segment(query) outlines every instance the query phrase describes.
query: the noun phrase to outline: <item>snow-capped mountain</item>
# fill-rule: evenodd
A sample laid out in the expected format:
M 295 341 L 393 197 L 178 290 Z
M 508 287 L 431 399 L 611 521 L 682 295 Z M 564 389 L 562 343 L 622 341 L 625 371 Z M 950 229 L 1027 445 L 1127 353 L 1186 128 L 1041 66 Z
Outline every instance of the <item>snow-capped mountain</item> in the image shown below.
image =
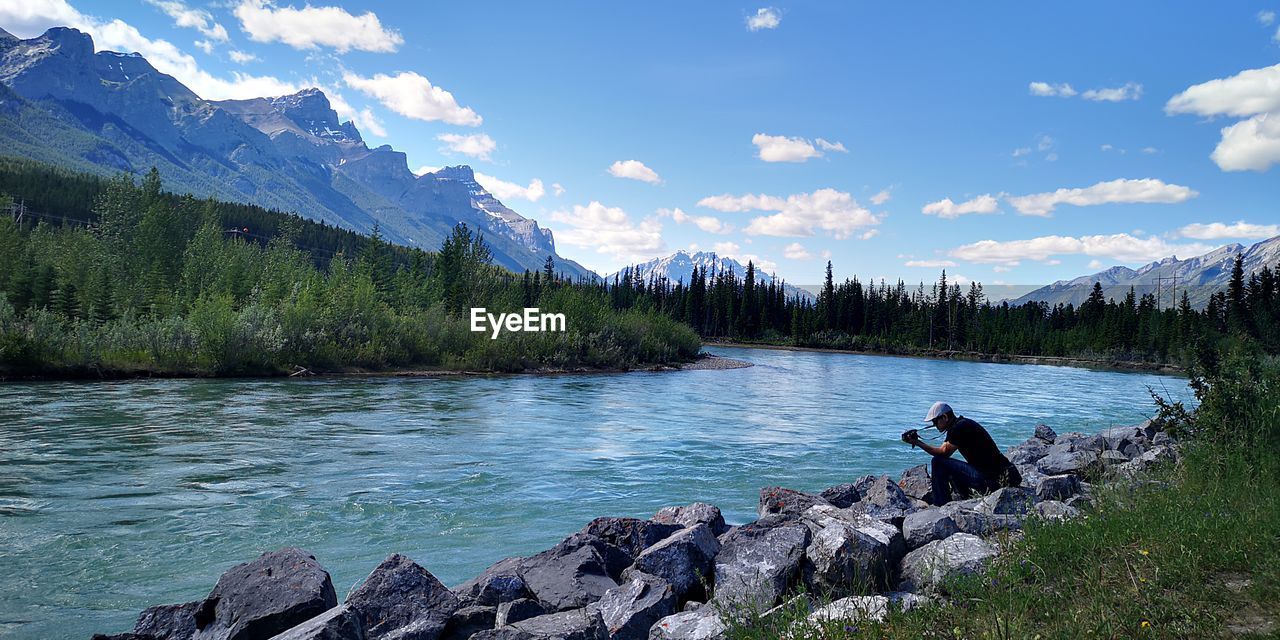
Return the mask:
M 628 267 L 606 276 L 606 280 L 610 283 L 628 269 L 647 282 L 657 277 L 666 279 L 673 284 L 680 282 L 689 284 L 695 267 L 701 272 L 712 274 L 731 272 L 739 279 L 745 276 L 746 266 L 732 258 L 720 256 L 714 252 L 705 252 L 701 251 L 693 253 L 683 250 L 679 250 L 671 255 Z M 809 292 L 786 283 L 782 282 L 788 297 L 800 296 L 806 299 L 813 299 L 813 295 Z M 775 281 L 777 275 L 763 272 L 757 269 L 755 273 L 755 281 L 766 286 Z
M 308 89 L 287 96 L 221 101 L 206 101 L 171 76 L 158 72 L 142 55 L 95 51 L 91 37 L 71 28 L 53 28 L 37 38 L 21 40 L 0 29 L 0 153 L 102 175 L 158 169 L 168 189 L 280 209 L 360 232 L 369 232 L 376 223 L 390 241 L 434 250 L 460 221 L 483 233 L 497 263 L 516 271 L 541 269 L 548 255 L 554 258 L 558 271 L 570 277 L 596 277 L 589 270 L 556 254 L 552 233 L 509 208 L 475 182 L 470 167 L 451 167 L 417 177 L 409 170 L 405 154 L 385 145 L 370 149 L 353 123 L 341 121 L 322 90 Z
M 1247 247 L 1240 244 L 1229 244 L 1197 257 L 1181 260 L 1173 256 L 1133 269 L 1122 266 L 1115 266 L 1097 273 L 1068 280 L 1062 280 L 1035 290 L 1013 301 L 1012 305 L 1033 301 L 1042 301 L 1054 305 L 1061 303 L 1078 305 L 1087 298 L 1095 282 L 1102 285 L 1105 297 L 1120 299 L 1133 287 L 1138 296 L 1148 293 L 1161 295 L 1161 304 L 1168 305 L 1175 303 L 1185 290 L 1193 306 L 1202 306 L 1207 303 L 1209 296 L 1227 286 L 1236 256 L 1241 254 L 1246 277 L 1266 265 L 1274 269 L 1280 266 L 1280 235 Z

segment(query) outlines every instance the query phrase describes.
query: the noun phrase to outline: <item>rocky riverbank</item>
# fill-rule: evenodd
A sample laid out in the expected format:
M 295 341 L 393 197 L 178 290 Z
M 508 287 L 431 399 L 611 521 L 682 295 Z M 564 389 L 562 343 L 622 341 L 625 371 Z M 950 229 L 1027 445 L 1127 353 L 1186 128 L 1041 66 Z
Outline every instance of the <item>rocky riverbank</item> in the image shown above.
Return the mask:
M 891 607 L 945 606 L 948 582 L 955 577 L 981 572 L 1030 517 L 1052 520 L 1078 517 L 1089 504 L 1096 479 L 1133 479 L 1150 465 L 1178 458 L 1174 441 L 1150 422 L 1092 434 L 1057 434 L 1046 425 L 1037 426 L 1032 437 L 1008 451 L 1022 473 L 1024 485 L 935 508 L 926 504 L 931 490 L 927 466 L 912 467 L 897 478 L 868 476 L 814 494 L 781 487 L 762 488 L 757 521 L 737 526 L 727 526 L 718 508 L 704 503 L 664 508 L 649 519 L 601 517 L 539 555 L 502 559 L 471 580 L 450 590 L 423 567 L 398 553 L 389 556 L 340 604 L 329 575 L 311 554 L 293 547 L 270 552 L 224 573 L 206 598 L 193 602 L 152 607 L 142 612 L 132 633 L 93 636 L 97 640 L 638 640 L 713 639 L 725 636 L 731 616 L 767 614 L 782 604 L 814 606 L 805 594 L 818 594 L 831 602 L 812 610 L 810 621 L 879 618 Z

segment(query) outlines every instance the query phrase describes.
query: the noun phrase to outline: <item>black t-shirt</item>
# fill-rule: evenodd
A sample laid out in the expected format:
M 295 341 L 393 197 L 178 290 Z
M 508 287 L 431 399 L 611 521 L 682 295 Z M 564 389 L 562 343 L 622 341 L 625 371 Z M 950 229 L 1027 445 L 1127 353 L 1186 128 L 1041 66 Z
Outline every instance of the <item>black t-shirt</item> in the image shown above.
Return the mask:
M 996 481 L 1000 479 L 1001 475 L 1012 463 L 1002 454 L 987 431 L 976 421 L 961 416 L 946 433 L 945 441 L 953 444 L 963 456 L 968 463 L 974 467 L 988 480 Z

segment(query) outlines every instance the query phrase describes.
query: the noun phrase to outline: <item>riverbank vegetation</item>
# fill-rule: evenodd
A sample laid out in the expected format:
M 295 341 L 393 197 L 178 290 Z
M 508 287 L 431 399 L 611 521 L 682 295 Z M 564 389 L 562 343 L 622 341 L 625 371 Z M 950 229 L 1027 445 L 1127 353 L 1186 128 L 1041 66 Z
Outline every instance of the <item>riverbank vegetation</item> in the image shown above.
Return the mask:
M 0 302 L 0 376 L 268 375 L 294 372 L 433 368 L 486 371 L 617 369 L 689 360 L 696 356 L 701 341 L 690 329 L 664 314 L 645 308 L 615 309 L 601 288 L 562 281 L 549 261 L 545 272 L 517 274 L 493 266 L 484 239 L 460 224 L 438 252 L 392 246 L 375 229 L 371 238 L 258 207 L 166 194 L 155 171 L 138 181 L 126 176 L 103 180 L 18 162 L 0 165 L 3 186 L 23 192 L 28 209 L 11 213 L 7 197 L 0 205 Z M 496 339 L 471 331 L 468 309 L 483 306 L 493 314 L 535 307 L 567 316 L 565 332 L 507 333 Z
M 1160 399 L 1158 416 L 1182 442 L 1182 462 L 1138 481 L 1095 485 L 1094 505 L 1083 518 L 1062 523 L 1027 522 L 1025 534 L 983 575 L 948 584 L 948 605 L 892 612 L 882 621 L 837 622 L 796 634 L 808 609 L 796 606 L 764 620 L 750 616 L 734 625 L 728 637 L 739 640 L 785 637 L 837 639 L 870 638 L 1159 638 L 1274 637 L 1280 630 L 1280 563 L 1280 448 L 1280 363 L 1248 338 L 1232 338 L 1222 351 L 1207 351 L 1193 370 L 1192 385 L 1200 404 L 1193 410 Z

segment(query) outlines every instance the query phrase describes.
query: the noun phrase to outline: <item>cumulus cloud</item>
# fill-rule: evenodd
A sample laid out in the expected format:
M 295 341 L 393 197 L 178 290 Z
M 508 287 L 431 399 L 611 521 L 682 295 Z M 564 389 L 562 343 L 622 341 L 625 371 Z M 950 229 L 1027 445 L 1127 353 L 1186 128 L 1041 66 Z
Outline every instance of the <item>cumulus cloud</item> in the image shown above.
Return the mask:
M 383 124 L 370 108 L 366 107 L 358 110 L 349 103 L 341 92 L 331 87 L 321 86 L 322 90 L 329 100 L 331 106 L 341 119 L 350 120 L 362 134 L 372 135 L 379 138 L 386 138 L 388 134 Z
M 616 161 L 609 167 L 608 172 L 615 177 L 636 180 L 652 184 L 658 184 L 662 181 L 659 175 L 653 170 L 640 161 L 632 159 L 633 160 Z
M 496 177 L 482 173 L 476 172 L 475 177 L 478 183 L 500 200 L 521 199 L 531 202 L 535 202 L 542 198 L 546 193 L 543 181 L 537 178 L 532 179 L 527 187 L 514 183 L 502 180 Z
M 384 28 L 376 14 L 370 11 L 356 17 L 339 6 L 315 7 L 307 3 L 301 10 L 291 6 L 279 7 L 266 0 L 242 0 L 234 10 L 234 14 L 252 40 L 260 42 L 280 42 L 301 50 L 315 49 L 323 45 L 344 54 L 352 49 L 371 52 L 395 52 L 403 43 L 403 38 L 396 30 Z
M 1179 231 L 1180 236 L 1187 238 L 1203 240 L 1242 239 L 1265 239 L 1280 235 L 1280 225 L 1274 224 L 1264 225 L 1247 223 L 1242 220 L 1231 224 L 1226 224 L 1219 222 L 1205 224 L 1195 223 L 1184 226 Z
M 136 52 L 142 55 L 159 71 L 173 76 L 204 98 L 213 100 L 236 99 L 283 95 L 296 92 L 301 88 L 296 85 L 270 76 L 257 76 L 235 72 L 228 78 L 216 77 L 200 68 L 195 59 L 168 41 L 148 38 L 133 26 L 118 19 L 107 21 L 81 13 L 65 0 L 43 0 L 39 2 L 0 2 L 0 25 L 17 36 L 27 38 L 38 36 L 50 27 L 69 26 L 90 34 L 98 51 Z
M 745 230 L 747 234 L 786 237 L 814 236 L 820 230 L 838 239 L 845 239 L 858 229 L 878 225 L 882 218 L 873 214 L 847 193 L 827 188 L 808 193 L 793 194 L 783 198 L 775 196 L 747 194 L 742 196 L 722 195 L 705 197 L 697 205 L 727 212 L 738 212 L 756 210 L 778 212 L 754 218 Z
M 1256 17 L 1259 23 L 1265 26 L 1269 26 L 1275 22 L 1276 16 L 1276 12 L 1271 10 L 1260 10 Z
M 891 198 L 891 189 L 883 189 L 874 195 L 869 199 L 872 204 L 878 206 L 888 202 Z
M 665 252 L 666 246 L 662 236 L 662 223 L 655 218 L 647 218 L 637 223 L 621 208 L 607 206 L 597 201 L 592 201 L 586 205 L 574 205 L 571 210 L 559 210 L 551 214 L 551 220 L 562 226 L 554 232 L 559 243 L 591 250 L 607 258 L 613 267 L 639 262 L 650 259 Z
M 821 138 L 811 141 L 802 137 L 775 136 L 757 132 L 752 138 L 752 142 L 758 149 L 758 157 L 762 160 L 768 162 L 804 162 L 811 158 L 824 157 L 824 151 L 847 153 L 847 150 L 841 142 L 831 142 Z
M 1231 77 L 1212 80 L 1192 86 L 1170 99 L 1165 106 L 1166 113 L 1247 118 L 1221 129 L 1221 140 L 1209 157 L 1224 171 L 1240 171 L 1245 170 L 1264 171 L 1280 161 L 1280 63 L 1269 67 L 1245 70 Z
M 949 260 L 910 260 L 904 263 L 904 266 L 908 267 L 925 268 L 941 268 L 956 267 L 956 262 Z
M 565 192 L 565 188 L 559 183 L 553 183 L 552 186 L 553 192 L 556 197 L 562 196 Z
M 211 54 L 215 48 L 215 44 L 209 40 L 198 40 L 193 43 L 196 47 L 202 51 L 207 54 Z
M 713 216 L 700 216 L 688 214 L 678 207 L 674 209 L 660 209 L 655 213 L 660 217 L 670 217 L 678 224 L 693 224 L 703 231 L 716 234 L 724 234 L 729 233 L 733 230 L 732 226 Z
M 1066 83 L 1054 84 L 1044 82 L 1034 81 L 1029 84 L 1029 93 L 1034 96 L 1049 97 L 1071 97 L 1077 95 L 1076 91 L 1071 85 Z
M 1012 150 L 1011 156 L 1015 158 L 1021 157 L 1029 155 L 1032 151 L 1030 147 L 1020 147 Z
M 1024 240 L 1003 241 L 985 240 L 960 246 L 946 253 L 949 257 L 968 262 L 1015 266 L 1026 260 L 1048 261 L 1056 256 L 1079 255 L 1108 258 L 1127 263 L 1155 261 L 1174 254 L 1197 255 L 1211 251 L 1211 246 L 1198 243 L 1175 245 L 1155 236 L 1141 238 L 1125 233 L 1108 235 L 1068 236 L 1045 236 Z
M 496 150 L 496 142 L 489 136 L 483 133 L 466 135 L 448 133 L 437 135 L 436 139 L 446 144 L 441 150 L 458 153 L 486 161 L 490 161 L 492 152 Z
M 1180 203 L 1197 196 L 1198 192 L 1184 186 L 1164 183 L 1160 179 L 1120 179 L 1098 183 L 1086 188 L 1059 189 L 1053 192 L 1007 197 L 1007 202 L 1023 215 L 1049 216 L 1058 205 L 1090 206 L 1111 203 Z
M 870 229 L 866 231 L 859 235 L 859 240 L 869 240 L 874 237 L 878 236 L 880 233 L 880 229 Z M 829 252 L 823 252 L 827 255 L 824 257 L 829 257 Z
M 228 57 L 234 62 L 238 64 L 246 64 L 250 62 L 255 61 L 258 59 L 256 55 L 246 52 L 238 50 L 230 50 L 228 53 Z
M 212 15 L 206 10 L 192 8 L 177 0 L 146 0 L 147 3 L 159 9 L 174 20 L 175 26 L 185 28 L 194 28 L 211 41 L 220 42 L 227 42 L 229 38 L 227 30 L 222 25 L 215 21 Z
M 966 214 L 987 214 L 996 213 L 999 209 L 998 197 L 990 194 L 984 194 L 961 203 L 956 203 L 949 198 L 927 204 L 922 209 L 922 213 L 929 215 L 934 215 L 944 219 L 954 219 Z
M 432 85 L 426 77 L 413 72 L 402 72 L 394 76 L 379 73 L 371 77 L 364 77 L 349 72 L 342 74 L 346 85 L 376 99 L 386 107 L 405 117 L 426 121 L 439 121 L 462 126 L 479 126 L 484 120 L 471 108 L 459 106 L 454 97 L 449 91 Z
M 753 32 L 768 29 L 775 29 L 780 25 L 781 17 L 780 12 L 775 7 L 766 7 L 764 8 L 759 8 L 755 14 L 747 17 L 746 22 L 748 30 Z
M 1120 102 L 1130 100 L 1140 100 L 1143 90 L 1142 84 L 1130 82 L 1120 87 L 1092 89 L 1086 91 L 1080 96 L 1084 99 L 1093 101 L 1114 102 Z
M 804 246 L 797 242 L 794 242 L 784 247 L 784 257 L 793 260 L 810 260 L 813 256 Z

